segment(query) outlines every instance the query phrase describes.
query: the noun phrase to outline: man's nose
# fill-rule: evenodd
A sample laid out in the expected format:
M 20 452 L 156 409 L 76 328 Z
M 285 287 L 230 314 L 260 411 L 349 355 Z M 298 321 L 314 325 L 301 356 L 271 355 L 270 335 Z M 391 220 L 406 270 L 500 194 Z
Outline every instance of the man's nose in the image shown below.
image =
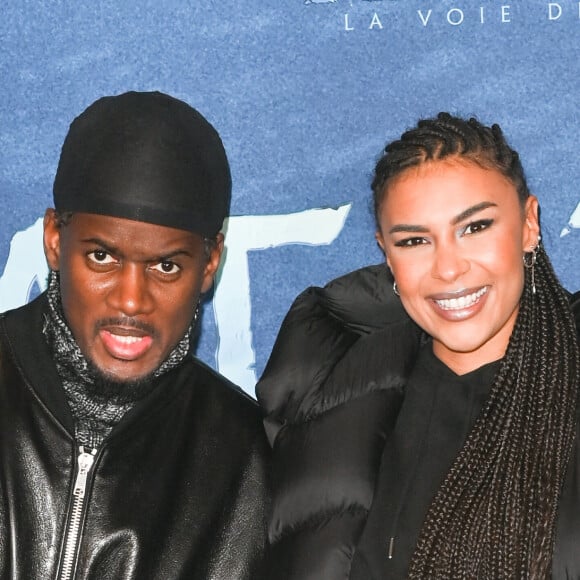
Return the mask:
M 153 298 L 150 291 L 147 273 L 144 267 L 138 264 L 124 263 L 116 275 L 114 286 L 108 296 L 109 305 L 125 315 L 130 317 L 151 312 L 154 306 Z

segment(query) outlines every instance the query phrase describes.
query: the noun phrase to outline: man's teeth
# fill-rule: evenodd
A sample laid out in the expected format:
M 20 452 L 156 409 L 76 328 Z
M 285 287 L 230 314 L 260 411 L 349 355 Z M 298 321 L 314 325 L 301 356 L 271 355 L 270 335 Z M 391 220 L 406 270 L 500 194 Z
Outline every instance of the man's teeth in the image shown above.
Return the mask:
M 479 298 L 487 292 L 487 287 L 485 287 L 474 293 L 456 298 L 440 300 L 435 301 L 439 307 L 445 310 L 451 310 L 467 308 L 471 306 L 479 300 Z
M 112 336 L 114 337 L 117 342 L 120 342 L 124 344 L 133 344 L 142 340 L 143 340 L 143 337 L 118 335 L 113 334 Z

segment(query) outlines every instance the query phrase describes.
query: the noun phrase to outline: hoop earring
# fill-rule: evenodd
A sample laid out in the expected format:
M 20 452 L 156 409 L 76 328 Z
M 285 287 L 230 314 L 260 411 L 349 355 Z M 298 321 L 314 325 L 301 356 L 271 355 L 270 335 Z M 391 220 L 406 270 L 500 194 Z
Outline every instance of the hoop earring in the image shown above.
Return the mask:
M 395 295 L 399 297 L 400 295 L 396 282 L 395 280 L 393 283 L 393 291 Z
M 533 247 L 530 252 L 523 255 L 523 261 L 525 269 L 531 270 L 531 278 L 532 294 L 536 295 L 535 274 L 535 266 L 537 258 L 537 247 Z

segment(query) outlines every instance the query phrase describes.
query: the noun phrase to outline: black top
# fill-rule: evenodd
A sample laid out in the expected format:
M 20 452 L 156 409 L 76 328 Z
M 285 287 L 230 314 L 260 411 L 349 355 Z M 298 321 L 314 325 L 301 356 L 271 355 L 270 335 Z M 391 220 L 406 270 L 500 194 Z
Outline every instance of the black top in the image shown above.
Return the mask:
M 404 401 L 392 436 L 387 440 L 382 458 L 375 496 L 364 531 L 353 560 L 350 580 L 391 579 L 405 578 L 421 527 L 431 501 L 461 448 L 482 407 L 499 366 L 499 361 L 487 364 L 469 373 L 459 376 L 434 356 L 431 343 L 422 348 L 406 388 Z

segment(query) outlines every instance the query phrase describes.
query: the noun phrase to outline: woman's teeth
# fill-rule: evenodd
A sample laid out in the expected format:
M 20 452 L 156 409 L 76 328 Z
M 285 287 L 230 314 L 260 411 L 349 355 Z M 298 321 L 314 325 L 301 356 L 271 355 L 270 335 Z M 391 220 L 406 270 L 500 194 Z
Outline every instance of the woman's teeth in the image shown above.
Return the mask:
M 441 308 L 445 310 L 457 310 L 470 307 L 478 301 L 487 291 L 488 287 L 484 287 L 476 292 L 456 298 L 440 300 L 435 300 L 436 304 Z

